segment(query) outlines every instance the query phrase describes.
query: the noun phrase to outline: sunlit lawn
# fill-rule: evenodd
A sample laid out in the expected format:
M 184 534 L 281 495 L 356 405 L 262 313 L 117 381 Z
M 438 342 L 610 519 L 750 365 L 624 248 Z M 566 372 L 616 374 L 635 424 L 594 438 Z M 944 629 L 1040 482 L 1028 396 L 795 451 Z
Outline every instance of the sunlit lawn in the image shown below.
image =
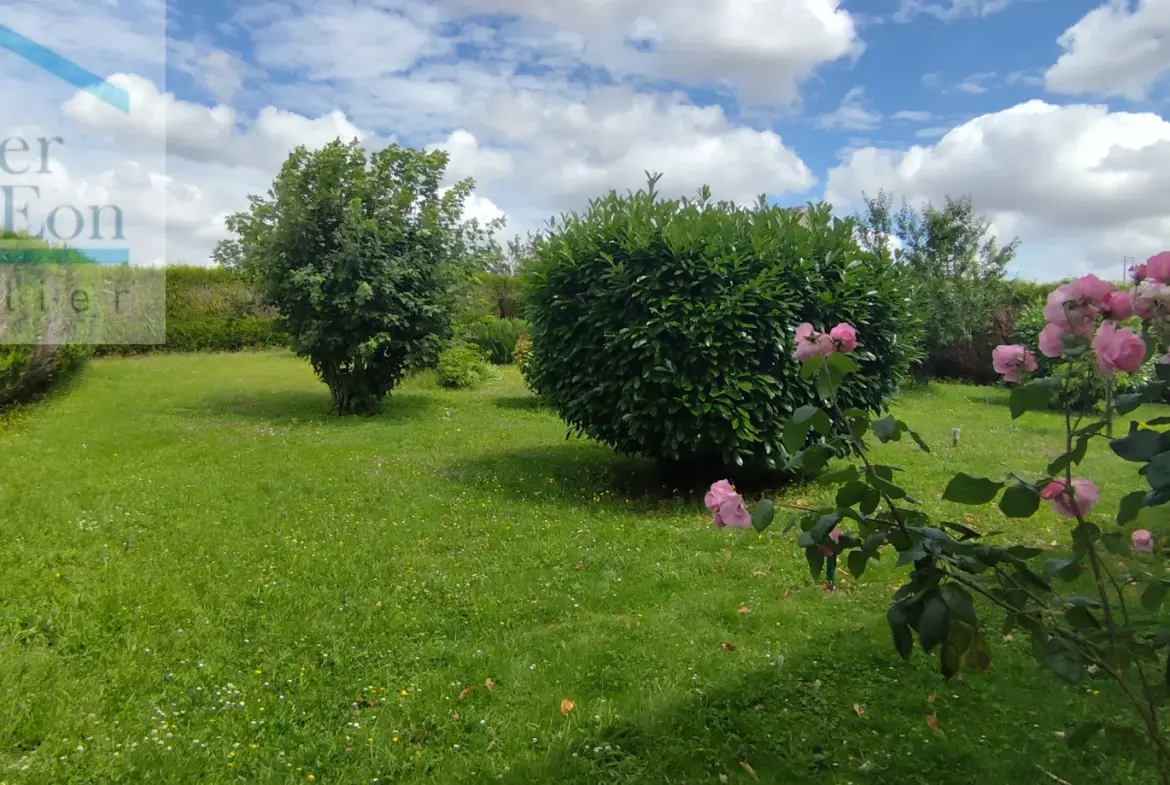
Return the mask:
M 1109 716 L 1117 705 L 1103 681 L 1070 688 L 1033 666 L 1026 640 L 1003 641 L 993 626 L 993 668 L 962 683 L 943 683 L 933 658 L 917 653 L 907 666 L 892 652 L 883 612 L 899 577 L 891 558 L 856 582 L 842 570 L 836 595 L 814 586 L 792 535 L 715 531 L 696 494 L 684 499 L 648 465 L 583 441 L 566 441 L 558 419 L 534 405 L 513 370 L 479 392 L 441 392 L 423 377 L 405 384 L 376 419 L 327 417 L 329 397 L 305 364 L 283 353 L 98 360 L 69 392 L 12 418 L 1 438 L 3 560 L 0 580 L 0 783 L 370 783 L 441 782 L 672 783 L 763 782 L 872 783 L 1121 783 L 1150 781 L 1149 773 L 1099 749 L 1068 751 L 1059 735 L 1089 716 Z M 897 409 L 937 449 L 928 456 L 901 442 L 880 449 L 929 508 L 960 517 L 974 512 L 935 501 L 952 472 L 1035 474 L 1059 451 L 1058 421 L 1042 414 L 1011 422 L 1000 391 L 942 385 L 906 396 Z M 1137 480 L 1134 467 L 1097 448 L 1082 470 L 1102 487 L 1106 513 Z M 1066 530 L 1049 511 L 1022 524 L 980 507 L 974 522 L 1045 545 Z M 818 490 L 795 489 L 787 500 L 815 500 Z

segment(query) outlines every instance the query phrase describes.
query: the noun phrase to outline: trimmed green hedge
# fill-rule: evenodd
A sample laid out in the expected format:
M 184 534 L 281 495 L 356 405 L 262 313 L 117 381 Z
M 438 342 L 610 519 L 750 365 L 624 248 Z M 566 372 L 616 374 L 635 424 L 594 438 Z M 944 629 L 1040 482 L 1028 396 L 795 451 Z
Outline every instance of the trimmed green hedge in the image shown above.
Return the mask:
M 166 270 L 166 344 L 158 346 L 116 345 L 99 347 L 97 354 L 134 354 L 155 351 L 184 352 L 207 351 L 229 351 L 287 345 L 287 337 L 280 327 L 278 314 L 263 305 L 244 279 L 227 269 L 186 266 L 173 266 Z

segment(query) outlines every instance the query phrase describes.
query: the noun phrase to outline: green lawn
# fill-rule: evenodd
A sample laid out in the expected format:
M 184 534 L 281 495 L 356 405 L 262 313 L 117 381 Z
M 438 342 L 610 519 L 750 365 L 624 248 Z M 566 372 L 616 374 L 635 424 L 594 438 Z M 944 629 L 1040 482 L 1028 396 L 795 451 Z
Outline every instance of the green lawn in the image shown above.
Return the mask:
M 0 783 L 405 783 L 422 782 L 689 783 L 753 781 L 744 760 L 764 783 L 1054 783 L 1045 770 L 1074 784 L 1150 782 L 1150 774 L 1100 750 L 1068 751 L 1058 735 L 1087 717 L 1112 715 L 1117 705 L 1103 682 L 1068 688 L 1032 664 L 1025 640 L 993 642 L 993 668 L 962 683 L 943 683 L 933 658 L 918 653 L 908 666 L 893 654 L 883 610 L 900 577 L 890 559 L 828 596 L 813 584 L 790 535 L 715 531 L 696 493 L 686 498 L 650 465 L 565 436 L 564 426 L 527 396 L 514 370 L 478 392 L 450 393 L 418 378 L 394 393 L 383 415 L 368 420 L 328 418 L 329 395 L 304 363 L 282 353 L 106 359 L 93 363 L 70 392 L 12 417 L 0 438 L 4 546 L 0 586 Z M 936 512 L 971 513 L 934 500 L 955 470 L 1034 473 L 1060 451 L 1057 418 L 1032 414 L 1012 423 L 1000 391 L 942 385 L 907 397 L 897 409 L 937 450 L 928 456 L 901 442 L 880 448 L 883 458 L 906 468 L 912 491 Z M 1081 471 L 1100 485 L 1107 514 L 1137 479 L 1132 467 L 1097 448 Z M 1026 539 L 1047 544 L 1066 528 L 1049 510 L 1021 525 L 980 507 L 978 523 L 988 529 L 1026 527 Z M 788 500 L 814 499 L 818 491 L 795 489 Z M 951 447 L 951 427 L 962 427 L 961 443 Z M 926 726 L 934 712 L 944 732 Z

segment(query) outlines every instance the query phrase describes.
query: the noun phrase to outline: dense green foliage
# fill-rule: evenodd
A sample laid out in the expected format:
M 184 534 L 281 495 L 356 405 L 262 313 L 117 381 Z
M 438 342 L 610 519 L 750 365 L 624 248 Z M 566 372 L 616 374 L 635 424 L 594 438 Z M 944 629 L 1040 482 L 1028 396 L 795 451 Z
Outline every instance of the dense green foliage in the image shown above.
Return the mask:
M 477 387 L 492 376 L 492 371 L 485 354 L 479 347 L 459 341 L 455 341 L 438 355 L 436 369 L 439 386 L 451 389 L 469 389 Z
M 474 184 L 469 179 L 444 192 L 440 185 L 448 157 L 443 151 L 427 152 L 392 145 L 368 156 L 360 144 L 335 142 L 313 152 L 298 146 L 283 166 L 267 198 L 253 196 L 250 210 L 230 216 L 228 225 L 238 238 L 220 245 L 215 256 L 226 266 L 237 268 L 255 282 L 264 298 L 281 312 L 294 352 L 309 359 L 315 371 L 330 389 L 337 413 L 371 413 L 402 378 L 408 365 L 435 336 L 443 337 L 450 330 L 457 294 L 471 270 L 468 265 L 477 253 L 468 243 L 478 237 L 476 224 L 469 231 L 462 218 L 462 207 Z
M 996 379 L 991 367 L 991 351 L 1010 337 L 1015 318 L 1032 293 L 1004 280 L 1006 266 L 1014 256 L 1019 240 L 1014 240 L 1001 247 L 989 232 L 990 224 L 975 211 L 970 197 L 947 198 L 941 208 L 928 203 L 919 211 L 904 203 L 898 212 L 893 212 L 891 195 L 881 191 L 876 197 L 865 196 L 866 212 L 860 219 L 862 244 L 869 248 L 891 249 L 897 261 L 907 267 L 912 278 L 914 311 L 922 317 L 924 330 L 923 359 L 914 372 L 921 378 L 949 378 L 988 384 Z
M 1060 410 L 1067 404 L 1077 411 L 1090 411 L 1099 408 L 1106 400 L 1106 383 L 1097 371 L 1091 353 L 1075 358 L 1048 358 L 1037 350 L 1034 354 L 1038 366 L 1033 378 L 1053 377 L 1061 381 L 1061 387 L 1052 397 L 1050 404 L 1053 409 Z M 1046 322 L 1043 313 L 1044 306 L 1042 301 L 1029 306 L 1023 311 L 1016 323 L 1014 333 L 1009 343 L 1018 343 L 1030 347 L 1038 346 L 1038 337 Z M 1150 356 L 1138 373 L 1116 372 L 1113 377 L 1113 388 L 1116 395 L 1131 392 L 1153 379 L 1156 357 Z M 1124 324 L 1140 331 L 1141 327 L 1140 319 L 1134 318 Z
M 510 364 L 514 361 L 517 340 L 530 331 L 526 320 L 518 318 L 496 318 L 487 316 L 460 327 L 457 331 L 457 336 L 462 340 L 483 350 L 491 363 L 499 365 Z
M 54 344 L 12 344 L 0 344 L 0 407 L 26 402 L 58 385 L 81 367 L 92 353 L 92 347 L 84 343 Z M 88 264 L 89 260 L 81 254 L 64 249 L 55 249 L 52 257 L 37 256 L 50 246 L 22 232 L 3 230 L 0 234 L 0 265 L 24 265 L 48 261 L 54 264 Z M 31 288 L 24 292 L 26 303 L 14 311 L 24 318 L 35 320 L 26 331 L 30 334 L 45 336 L 62 329 L 62 325 L 49 321 L 60 316 L 26 300 L 39 295 Z M 12 291 L 6 281 L 7 299 L 22 293 Z M 84 340 L 86 335 L 74 333 L 73 338 Z M 6 305 L 11 311 L 15 304 L 10 298 Z M 66 328 L 65 333 L 77 332 Z M 10 269 L 5 275 L 13 274 Z
M 229 351 L 287 345 L 288 337 L 281 329 L 276 311 L 264 304 L 252 286 L 238 272 L 218 267 L 170 266 L 165 271 L 166 295 L 166 343 L 158 346 L 140 345 L 111 345 L 98 347 L 97 354 L 134 354 L 155 351 Z
M 649 188 L 624 196 L 615 192 L 592 202 L 587 213 L 562 216 L 536 244 L 528 295 L 533 351 L 528 370 L 534 389 L 554 407 L 574 432 L 590 436 L 623 452 L 670 460 L 774 466 L 782 453 L 782 421 L 806 401 L 813 388 L 791 356 L 795 329 L 803 321 L 825 330 L 842 321 L 852 322 L 867 337 L 858 358 L 862 368 L 842 395 L 848 406 L 880 411 L 910 363 L 918 333 L 908 306 L 904 270 L 880 253 L 863 251 L 854 240 L 854 222 L 833 219 L 827 204 L 811 208 L 803 215 L 761 204 L 752 209 L 711 202 L 705 189 L 698 200 L 658 200 L 652 177 Z

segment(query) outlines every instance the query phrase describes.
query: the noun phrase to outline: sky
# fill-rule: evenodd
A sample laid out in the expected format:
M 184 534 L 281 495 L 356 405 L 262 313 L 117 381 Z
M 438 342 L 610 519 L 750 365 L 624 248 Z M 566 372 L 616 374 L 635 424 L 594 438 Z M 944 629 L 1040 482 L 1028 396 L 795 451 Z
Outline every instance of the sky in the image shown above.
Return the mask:
M 0 22 L 104 78 L 130 96 L 126 113 L 0 49 L 0 138 L 25 140 L 0 149 L 0 219 L 28 218 L 34 232 L 55 205 L 118 205 L 138 261 L 207 264 L 228 215 L 247 206 L 249 194 L 264 194 L 293 146 L 317 147 L 341 135 L 375 149 L 391 142 L 449 151 L 448 183 L 474 176 L 477 186 L 467 214 L 484 220 L 504 215 L 507 235 L 541 229 L 550 216 L 585 208 L 592 197 L 644 186 L 647 171 L 661 173 L 660 193 L 691 196 L 706 183 L 716 198 L 751 203 L 760 193 L 785 206 L 827 199 L 842 216 L 860 209 L 862 194 L 884 190 L 915 207 L 968 193 L 1000 239 L 1022 241 L 1010 274 L 1043 281 L 1090 272 L 1118 279 L 1127 256 L 1142 260 L 1170 244 L 1170 176 L 1170 0 L 389 0 L 6 0 Z M 37 138 L 58 138 L 39 168 L 17 158 Z

